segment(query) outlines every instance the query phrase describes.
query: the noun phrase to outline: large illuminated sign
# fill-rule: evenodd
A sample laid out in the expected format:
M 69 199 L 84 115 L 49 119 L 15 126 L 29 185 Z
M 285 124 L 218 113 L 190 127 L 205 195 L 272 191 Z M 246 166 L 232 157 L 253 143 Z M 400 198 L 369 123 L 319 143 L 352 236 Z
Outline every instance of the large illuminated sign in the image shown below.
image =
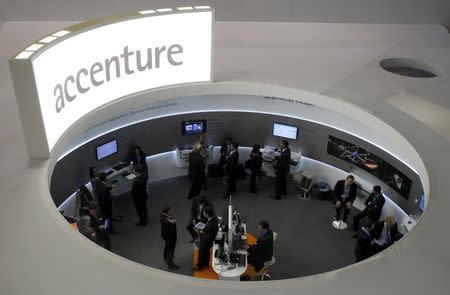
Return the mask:
M 211 64 L 213 11 L 209 10 L 195 10 L 188 12 L 154 15 L 123 20 L 94 28 L 68 37 L 30 58 L 39 106 L 45 131 L 46 143 L 50 151 L 64 131 L 86 114 L 101 106 L 127 95 L 149 89 L 178 84 L 211 81 Z

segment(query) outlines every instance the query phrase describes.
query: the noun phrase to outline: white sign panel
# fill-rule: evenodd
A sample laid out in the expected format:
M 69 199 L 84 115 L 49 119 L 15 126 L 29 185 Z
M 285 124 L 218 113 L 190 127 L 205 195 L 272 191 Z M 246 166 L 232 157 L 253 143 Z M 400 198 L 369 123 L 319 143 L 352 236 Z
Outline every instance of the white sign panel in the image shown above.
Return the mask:
M 295 140 L 297 140 L 298 132 L 298 127 L 294 126 L 286 125 L 277 123 L 273 123 L 273 135 L 276 136 L 290 139 Z
M 176 84 L 211 81 L 212 11 L 171 14 L 133 19 L 107 25 L 76 35 L 61 42 L 48 49 L 38 56 L 32 62 L 40 105 L 48 144 L 50 151 L 65 130 L 84 115 L 107 103 L 124 96 L 144 90 Z

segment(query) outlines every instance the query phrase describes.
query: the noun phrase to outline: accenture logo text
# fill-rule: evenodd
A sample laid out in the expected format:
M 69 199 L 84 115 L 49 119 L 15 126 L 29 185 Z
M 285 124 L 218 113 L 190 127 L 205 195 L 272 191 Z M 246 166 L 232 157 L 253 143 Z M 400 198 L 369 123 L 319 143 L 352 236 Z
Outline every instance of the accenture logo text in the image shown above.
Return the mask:
M 167 59 L 168 63 L 173 66 L 179 66 L 183 64 L 182 56 L 183 50 L 183 46 L 179 44 L 173 44 L 169 46 L 164 45 L 159 47 L 149 48 L 142 50 L 130 51 L 127 46 L 123 48 L 123 52 L 119 55 L 112 56 L 102 61 L 95 62 L 89 68 L 81 68 L 76 74 L 67 76 L 63 83 L 59 83 L 54 87 L 53 94 L 55 98 L 55 109 L 58 114 L 64 109 L 66 102 L 70 102 L 76 99 L 80 95 L 87 93 L 93 87 L 97 87 L 114 79 L 118 79 L 123 75 L 131 75 L 137 72 L 141 72 L 154 69 L 159 68 L 163 60 Z

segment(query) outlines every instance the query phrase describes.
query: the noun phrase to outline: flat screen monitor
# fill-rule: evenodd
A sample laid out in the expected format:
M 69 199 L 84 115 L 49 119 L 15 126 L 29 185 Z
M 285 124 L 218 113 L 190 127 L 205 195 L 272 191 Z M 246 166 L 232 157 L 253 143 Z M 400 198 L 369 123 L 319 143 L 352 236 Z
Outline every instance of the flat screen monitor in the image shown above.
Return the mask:
M 198 120 L 194 121 L 183 121 L 182 124 L 182 134 L 185 135 L 200 134 L 206 132 L 206 120 Z
M 96 158 L 98 161 L 103 159 L 117 152 L 118 152 L 118 143 L 117 139 L 115 139 L 113 140 L 96 147 Z
M 422 193 L 419 205 L 419 209 L 423 212 L 425 207 L 425 197 L 424 193 Z
M 297 140 L 298 136 L 298 127 L 284 124 L 277 123 L 273 123 L 273 135 L 279 137 L 295 140 Z

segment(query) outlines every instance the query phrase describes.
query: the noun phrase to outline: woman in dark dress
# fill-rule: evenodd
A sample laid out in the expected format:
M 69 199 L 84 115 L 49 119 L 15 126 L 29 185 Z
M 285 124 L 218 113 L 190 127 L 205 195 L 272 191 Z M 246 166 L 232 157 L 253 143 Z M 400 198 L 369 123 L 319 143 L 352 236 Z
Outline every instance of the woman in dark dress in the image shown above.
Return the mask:
M 250 192 L 255 194 L 257 193 L 256 184 L 256 176 L 260 176 L 262 163 L 262 154 L 260 151 L 260 145 L 255 144 L 257 145 L 254 145 L 250 155 L 249 166 L 250 172 L 251 170 L 250 185 Z

